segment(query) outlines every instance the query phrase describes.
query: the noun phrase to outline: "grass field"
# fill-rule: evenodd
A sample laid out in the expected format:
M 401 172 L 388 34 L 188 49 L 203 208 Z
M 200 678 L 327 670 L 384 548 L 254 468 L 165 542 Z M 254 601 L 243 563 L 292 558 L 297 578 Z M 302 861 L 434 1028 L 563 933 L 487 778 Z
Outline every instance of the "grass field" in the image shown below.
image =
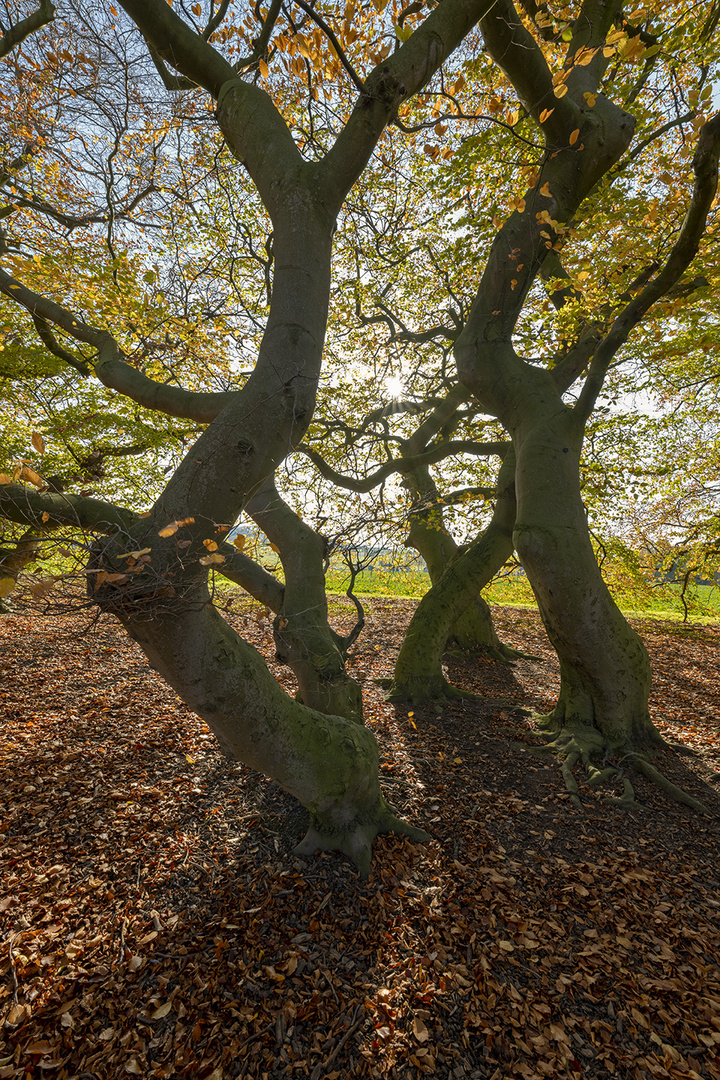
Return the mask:
M 618 590 L 611 587 L 616 601 L 625 615 L 683 621 L 685 615 L 680 586 L 672 583 L 660 583 L 643 589 Z M 420 599 L 429 588 L 429 577 L 423 570 L 366 570 L 357 577 L 354 591 L 359 596 L 382 596 Z M 535 607 L 535 602 L 528 580 L 522 575 L 510 574 L 495 579 L 483 593 L 488 602 L 504 606 Z M 692 622 L 720 622 L 720 586 L 696 585 L 686 591 L 687 617 Z M 344 593 L 348 583 L 347 573 L 331 567 L 327 577 L 328 592 L 332 594 Z

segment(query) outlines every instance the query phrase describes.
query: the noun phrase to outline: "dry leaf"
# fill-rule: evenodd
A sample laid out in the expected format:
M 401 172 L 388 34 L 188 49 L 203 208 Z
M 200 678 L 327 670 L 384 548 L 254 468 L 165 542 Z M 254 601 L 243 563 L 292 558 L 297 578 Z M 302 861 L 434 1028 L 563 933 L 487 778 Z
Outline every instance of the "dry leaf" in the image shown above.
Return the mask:
M 182 519 L 178 519 L 171 522 L 165 527 L 158 531 L 158 536 L 165 538 L 174 535 L 180 527 L 189 524 L 194 523 L 194 517 L 189 517 Z
M 31 436 L 31 441 L 33 446 L 38 453 L 42 455 L 45 451 L 46 445 L 43 436 L 37 432 L 33 432 Z
M 222 554 L 214 553 L 199 559 L 200 565 L 205 566 L 222 563 L 226 560 Z
M 412 1027 L 413 1033 L 418 1042 L 423 1043 L 428 1040 L 428 1030 L 421 1018 L 415 1017 L 412 1023 Z

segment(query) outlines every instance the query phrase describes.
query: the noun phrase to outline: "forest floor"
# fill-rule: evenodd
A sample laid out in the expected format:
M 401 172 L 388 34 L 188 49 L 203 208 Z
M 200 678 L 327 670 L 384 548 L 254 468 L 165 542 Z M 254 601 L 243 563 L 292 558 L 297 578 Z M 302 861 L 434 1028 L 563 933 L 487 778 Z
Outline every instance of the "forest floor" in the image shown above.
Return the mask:
M 720 1078 L 720 821 L 674 803 L 642 777 L 633 780 L 642 808 L 627 813 L 581 784 L 584 812 L 571 806 L 557 766 L 523 750 L 537 739 L 527 709 L 548 710 L 558 689 L 557 665 L 535 612 L 495 609 L 501 640 L 537 656 L 510 666 L 475 658 L 447 658 L 450 680 L 485 697 L 442 708 L 389 706 L 376 679 L 388 676 L 414 601 L 370 600 L 365 631 L 355 648 L 350 670 L 364 683 L 367 721 L 378 737 L 384 790 L 396 809 L 434 836 L 425 846 L 394 837 L 378 838 L 369 882 L 338 854 L 300 860 L 290 853 L 304 831 L 305 812 L 275 784 L 220 755 L 207 728 L 154 673 L 117 625 L 105 617 L 92 627 L 83 612 L 51 621 L 22 612 L 0 618 L 0 704 L 4 732 L 0 761 L 0 1077 L 105 1080 L 130 1076 L 334 1080 L 363 1077 L 499 1080 L 504 1077 Z M 664 734 L 688 746 L 691 756 L 659 755 L 665 774 L 720 814 L 720 628 L 647 622 L 639 623 L 654 665 L 653 717 Z M 270 625 L 256 604 L 237 599 L 230 619 L 270 657 Z

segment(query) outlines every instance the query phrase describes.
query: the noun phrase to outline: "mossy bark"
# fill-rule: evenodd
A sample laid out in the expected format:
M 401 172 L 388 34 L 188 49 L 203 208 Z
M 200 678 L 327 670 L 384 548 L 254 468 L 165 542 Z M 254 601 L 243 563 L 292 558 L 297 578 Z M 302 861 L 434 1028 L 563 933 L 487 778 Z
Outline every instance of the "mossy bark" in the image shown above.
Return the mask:
M 310 709 L 287 696 L 272 676 L 259 653 L 239 637 L 211 604 L 203 582 L 198 583 L 192 596 L 185 594 L 181 611 L 167 610 L 155 618 L 138 619 L 111 600 L 120 591 L 104 584 L 98 598 L 115 613 L 154 667 L 213 731 L 227 756 L 244 762 L 278 782 L 311 812 L 311 827 L 296 850 L 305 855 L 317 850 L 341 850 L 348 855 L 364 875 L 369 872 L 372 839 L 379 833 L 393 831 L 423 840 L 426 835 L 395 817 L 381 794 L 378 776 L 378 748 L 372 732 L 356 722 Z
M 449 565 L 460 557 L 460 549 L 445 525 L 438 491 L 429 470 L 426 466 L 415 470 L 406 476 L 403 485 L 411 492 L 413 499 L 408 533 L 405 544 L 417 550 L 426 564 L 433 592 Z M 456 616 L 448 631 L 444 649 L 454 644 L 465 650 L 481 650 L 499 654 L 503 648 L 495 631 L 489 606 L 479 591 L 473 594 L 468 590 L 457 596 Z
M 326 540 L 303 521 L 282 499 L 272 480 L 268 480 L 247 504 L 247 511 L 279 551 L 285 575 L 285 586 L 282 604 L 273 625 L 277 657 L 291 667 L 298 681 L 298 700 L 310 708 L 325 713 L 342 716 L 363 723 L 361 687 L 347 674 L 342 640 L 329 625 L 325 581 Z
M 388 696 L 391 701 L 410 701 L 416 704 L 441 699 L 453 693 L 442 673 L 442 658 L 448 636 L 458 609 L 471 603 L 512 554 L 513 547 L 512 534 L 515 512 L 514 479 L 514 454 L 509 451 L 498 475 L 498 494 L 492 519 L 487 529 L 477 537 L 465 552 L 449 565 L 439 580 L 420 602 L 408 628 L 396 663 L 393 681 Z
M 651 672 L 647 649 L 617 607 L 603 579 L 591 544 L 579 481 L 579 457 L 582 438 L 570 410 L 562 405 L 550 416 L 538 416 L 536 422 L 520 425 L 515 433 L 517 460 L 516 481 L 518 510 L 513 542 L 532 586 L 549 637 L 559 656 L 562 686 L 556 707 L 544 721 L 549 730 L 594 728 L 600 731 L 608 748 L 660 744 L 662 740 L 650 718 L 648 706 Z

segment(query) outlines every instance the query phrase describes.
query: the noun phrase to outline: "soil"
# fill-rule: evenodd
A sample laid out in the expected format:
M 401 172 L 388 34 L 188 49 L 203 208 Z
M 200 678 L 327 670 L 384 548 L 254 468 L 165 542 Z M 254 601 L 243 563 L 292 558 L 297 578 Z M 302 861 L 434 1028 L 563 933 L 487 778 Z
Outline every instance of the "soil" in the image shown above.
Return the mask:
M 556 764 L 527 752 L 539 742 L 530 713 L 552 708 L 559 683 L 554 656 L 535 611 L 494 608 L 500 640 L 533 656 L 510 665 L 472 656 L 447 656 L 449 681 L 482 697 L 441 707 L 390 706 L 378 681 L 387 678 L 415 602 L 377 598 L 367 603 L 367 624 L 349 665 L 363 685 L 367 721 L 379 740 L 384 791 L 395 809 L 435 838 L 424 846 L 391 836 L 376 840 L 371 878 L 365 883 L 339 854 L 300 860 L 290 852 L 306 827 L 306 812 L 273 782 L 221 757 L 207 728 L 153 672 L 116 623 L 80 612 L 51 620 L 21 610 L 0 619 L 0 707 L 3 717 L 0 921 L 0 1076 L 108 1080 L 125 1076 L 223 1078 L 437 1077 L 446 1080 L 550 1077 L 720 1077 L 720 627 L 635 621 L 648 645 L 655 670 L 651 714 L 663 734 L 688 752 L 659 754 L 657 767 L 711 810 L 707 816 L 675 803 L 645 778 L 631 774 L 639 807 L 624 812 L 578 778 L 584 810 L 572 807 Z M 261 608 L 237 595 L 227 616 L 273 663 L 270 626 Z M 293 676 L 275 669 L 289 690 Z

